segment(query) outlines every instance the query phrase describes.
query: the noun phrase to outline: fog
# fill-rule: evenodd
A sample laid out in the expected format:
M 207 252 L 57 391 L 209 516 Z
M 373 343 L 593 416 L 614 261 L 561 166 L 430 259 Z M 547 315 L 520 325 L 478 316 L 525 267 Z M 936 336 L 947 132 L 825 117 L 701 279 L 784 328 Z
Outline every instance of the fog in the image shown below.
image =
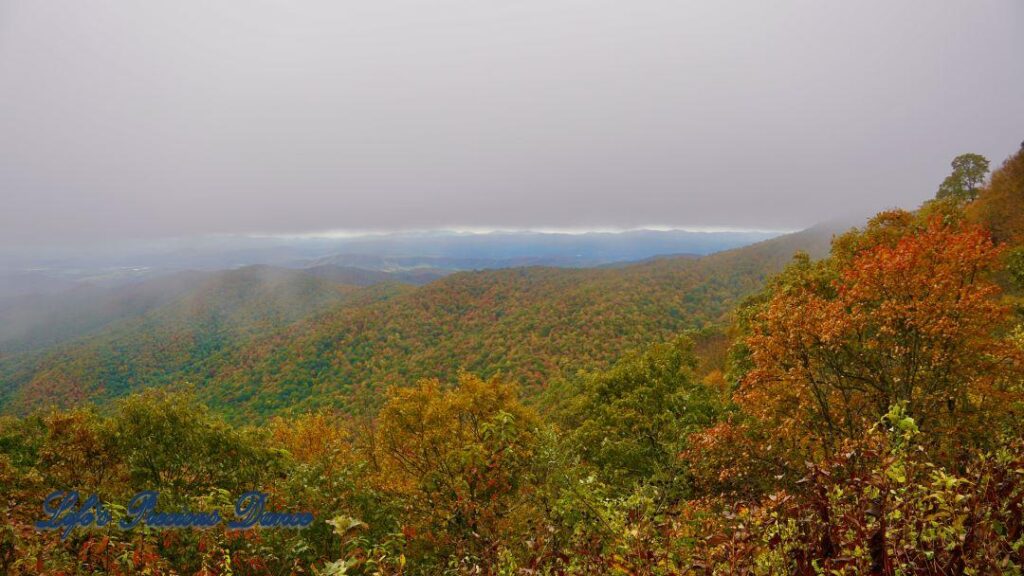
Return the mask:
M 253 0 L 151 2 L 50 0 L 5 0 L 0 9 L 0 245 L 22 247 L 214 234 L 291 234 L 334 230 L 393 230 L 467 226 L 499 228 L 693 226 L 800 228 L 831 218 L 896 206 L 913 207 L 933 193 L 957 153 L 977 151 L 997 164 L 1024 140 L 1024 5 L 1018 1 L 707 2 L 593 0 L 494 2 L 467 0 L 350 2 Z

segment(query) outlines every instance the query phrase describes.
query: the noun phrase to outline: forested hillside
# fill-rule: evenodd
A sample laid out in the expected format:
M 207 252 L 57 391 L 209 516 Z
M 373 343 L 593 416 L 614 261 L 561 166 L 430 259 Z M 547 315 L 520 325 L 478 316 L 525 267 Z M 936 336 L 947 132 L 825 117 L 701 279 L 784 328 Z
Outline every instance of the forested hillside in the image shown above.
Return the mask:
M 42 290 L 0 298 L 0 355 L 9 356 L 23 352 L 43 349 L 93 332 L 120 320 L 142 315 L 154 309 L 183 297 L 206 278 L 209 273 L 197 272 L 181 272 L 142 282 L 113 287 L 92 285 L 66 285 L 50 291 Z M 53 280 L 47 279 L 40 284 L 50 285 Z
M 238 367 L 213 376 L 200 392 L 209 395 L 228 373 L 239 383 L 218 399 L 256 411 L 303 402 L 309 392 L 288 379 L 329 374 L 386 374 L 396 385 L 380 393 L 379 407 L 354 416 L 330 409 L 279 416 L 262 425 L 234 427 L 192 395 L 153 389 L 121 399 L 105 414 L 88 407 L 0 418 L 0 570 L 10 574 L 441 575 L 447 574 L 853 576 L 1020 575 L 1024 567 L 1024 322 L 1021 230 L 1009 225 L 992 236 L 987 206 L 1024 203 L 1023 149 L 982 187 L 956 176 L 917 211 L 890 210 L 835 238 L 825 259 L 783 256 L 807 242 L 800 235 L 700 260 L 661 260 L 616 270 L 558 271 L 544 268 L 456 275 L 422 288 L 398 290 L 382 301 L 380 293 L 351 293 L 367 300 L 308 319 L 217 361 Z M 116 522 L 131 513 L 121 505 L 139 489 L 160 492 L 159 511 L 212 510 L 233 519 L 232 497 L 254 488 L 266 493 L 270 509 L 314 514 L 313 523 L 301 530 L 271 529 L 276 516 L 261 516 L 261 528 L 144 530 L 54 522 L 55 531 L 38 532 L 39 504 L 54 487 L 96 494 Z M 572 366 L 574 353 L 591 364 L 548 389 L 538 411 L 508 377 L 455 374 L 460 365 L 475 368 L 545 354 L 518 377 Z M 671 330 L 671 309 L 694 316 L 678 327 L 728 322 L 729 352 L 691 333 L 662 337 Z M 249 328 L 296 312 L 287 305 L 266 313 L 242 305 L 223 319 Z M 563 347 L 556 351 L 529 340 L 513 355 L 517 339 L 544 330 Z M 312 393 L 330 395 L 345 390 L 324 378 Z M 643 326 L 647 342 L 619 355 Z M 726 370 L 712 378 L 705 353 Z M 580 335 L 557 333 L 560 320 Z M 763 273 L 789 261 L 765 282 Z M 246 377 L 259 383 L 246 393 Z
M 402 290 L 398 285 L 362 288 L 340 285 L 296 271 L 263 267 L 249 267 L 221 273 L 177 275 L 170 280 L 177 288 L 161 305 L 144 308 L 141 313 L 108 323 L 105 327 L 50 349 L 12 355 L 0 361 L 0 399 L 6 398 L 13 410 L 48 404 L 65 406 L 91 399 L 112 398 L 143 387 L 177 384 L 206 361 L 236 347 L 260 334 L 287 326 L 318 311 L 347 304 L 360 305 Z
M 301 272 L 262 268 L 242 269 L 208 281 L 193 294 L 49 353 L 8 359 L 0 368 L 9 397 L 7 409 L 21 411 L 48 404 L 69 405 L 86 399 L 115 397 L 146 386 L 194 384 L 204 401 L 233 416 L 271 415 L 280 410 L 324 406 L 351 407 L 353 394 L 372 401 L 385 387 L 427 377 L 454 378 L 462 369 L 486 376 L 500 373 L 532 389 L 580 369 L 606 366 L 627 350 L 686 329 L 721 328 L 739 299 L 757 290 L 769 274 L 778 271 L 798 249 L 822 256 L 836 227 L 824 226 L 705 257 L 667 257 L 629 266 L 599 269 L 524 268 L 458 273 L 415 289 L 381 285 L 360 292 L 331 284 L 325 279 L 353 277 L 317 268 L 317 278 Z
M 626 350 L 683 330 L 723 325 L 730 309 L 744 296 L 758 289 L 767 275 L 780 269 L 797 249 L 822 255 L 834 228 L 822 227 L 702 258 L 667 258 L 615 269 L 586 269 L 526 268 L 455 274 L 400 297 L 366 307 L 346 308 L 318 316 L 254 344 L 220 367 L 200 395 L 226 411 L 268 413 L 288 407 L 344 406 L 355 389 L 370 387 L 378 391 L 425 377 L 452 379 L 462 370 L 488 377 L 499 373 L 529 388 L 543 386 L 547 380 L 586 368 L 606 366 Z

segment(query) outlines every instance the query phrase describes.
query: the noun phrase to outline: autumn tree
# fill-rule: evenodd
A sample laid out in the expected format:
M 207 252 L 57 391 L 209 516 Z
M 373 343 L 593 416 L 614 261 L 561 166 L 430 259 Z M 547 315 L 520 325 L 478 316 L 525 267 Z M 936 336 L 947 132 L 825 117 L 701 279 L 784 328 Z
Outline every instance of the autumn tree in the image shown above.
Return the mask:
M 972 220 L 979 222 L 991 230 L 996 241 L 1019 245 L 1024 244 L 1024 147 L 1003 163 L 1001 167 L 994 171 L 988 185 L 981 190 L 978 200 L 968 207 L 967 211 Z
M 520 404 L 514 387 L 497 379 L 484 380 L 464 373 L 455 387 L 446 387 L 437 380 L 424 380 L 413 387 L 392 390 L 378 417 L 370 456 L 376 473 L 376 488 L 400 503 L 402 530 L 415 554 L 424 562 L 459 563 L 466 571 L 475 566 L 493 566 L 502 548 L 523 544 L 529 519 L 535 512 L 530 503 L 535 486 L 530 474 L 538 441 L 538 420 L 534 414 Z
M 115 437 L 109 424 L 92 409 L 76 409 L 62 412 L 53 411 L 42 418 L 45 428 L 45 439 L 38 448 L 38 461 L 41 468 L 48 471 L 47 482 L 53 486 L 99 493 L 108 498 L 122 495 L 116 494 L 113 487 L 124 481 L 125 470 L 115 443 Z
M 357 434 L 361 433 L 351 418 L 327 411 L 318 411 L 295 416 L 278 416 L 268 425 L 272 447 L 285 453 L 286 473 L 267 489 L 275 501 L 286 503 L 291 509 L 314 511 L 321 522 L 315 522 L 301 532 L 302 543 L 294 554 L 308 561 L 316 558 L 346 556 L 363 559 L 361 553 L 344 546 L 339 550 L 339 536 L 364 538 L 384 542 L 395 527 L 393 520 L 395 511 L 377 497 L 368 481 L 368 465 L 354 444 Z M 281 533 L 274 533 L 267 538 L 280 538 Z
M 847 262 L 802 263 L 788 272 L 785 284 L 775 286 L 769 300 L 755 312 L 746 344 L 752 368 L 742 381 L 736 400 L 745 411 L 778 432 L 779 438 L 803 438 L 803 445 L 827 450 L 843 438 L 857 437 L 896 404 L 904 405 L 930 437 L 947 452 L 961 443 L 973 445 L 994 428 L 1015 397 L 1020 354 L 1004 337 L 1009 311 L 996 300 L 1000 289 L 988 276 L 999 264 L 1000 250 L 982 228 L 946 224 L 935 217 L 918 229 L 896 238 L 884 236 L 875 246 L 863 247 Z

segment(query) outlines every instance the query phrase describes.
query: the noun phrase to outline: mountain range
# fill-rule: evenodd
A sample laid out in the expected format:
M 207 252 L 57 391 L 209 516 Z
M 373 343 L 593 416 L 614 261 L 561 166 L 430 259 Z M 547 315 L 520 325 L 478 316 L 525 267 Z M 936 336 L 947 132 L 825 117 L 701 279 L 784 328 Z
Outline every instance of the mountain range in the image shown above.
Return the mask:
M 490 269 L 483 260 L 466 257 L 457 261 L 472 271 L 454 271 L 455 258 L 335 255 L 309 261 L 303 269 L 253 264 L 230 270 L 181 272 L 113 286 L 80 286 L 69 291 L 14 298 L 0 309 L 0 409 L 17 413 L 48 405 L 69 406 L 88 400 L 105 401 L 148 386 L 193 386 L 204 400 L 230 416 L 245 418 L 319 407 L 353 410 L 385 386 L 409 384 L 421 377 L 450 377 L 465 369 L 485 376 L 501 373 L 533 389 L 585 367 L 605 366 L 631 347 L 685 330 L 716 330 L 738 300 L 760 288 L 765 277 L 779 270 L 799 250 L 823 256 L 837 226 L 823 226 L 704 256 L 684 254 L 645 258 L 635 263 L 607 262 L 591 267 L 535 266 L 536 259 L 522 257 Z

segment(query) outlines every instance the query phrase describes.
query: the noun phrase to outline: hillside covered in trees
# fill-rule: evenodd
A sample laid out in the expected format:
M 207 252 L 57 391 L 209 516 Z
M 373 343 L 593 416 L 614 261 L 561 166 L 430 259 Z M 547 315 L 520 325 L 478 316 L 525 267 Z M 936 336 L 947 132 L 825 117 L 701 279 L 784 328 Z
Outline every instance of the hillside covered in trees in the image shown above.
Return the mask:
M 237 307 L 219 319 L 243 334 L 283 318 L 297 320 L 276 333 L 225 347 L 194 394 L 158 388 L 113 399 L 114 411 L 87 406 L 0 418 L 0 569 L 9 574 L 212 574 L 433 575 L 437 574 L 870 575 L 1021 574 L 1024 569 L 1024 235 L 1016 216 L 1024 212 L 1024 149 L 981 182 L 957 165 L 935 199 L 914 211 L 888 210 L 833 240 L 825 258 L 792 253 L 807 246 L 799 235 L 701 259 L 660 260 L 619 269 L 560 271 L 542 268 L 453 275 L 418 289 L 344 290 L 330 310 L 299 319 L 302 312 L 281 304 Z M 233 518 L 233 497 L 251 489 L 266 493 L 273 510 L 310 511 L 316 519 L 305 529 L 120 530 L 110 526 L 38 532 L 39 503 L 56 487 L 95 494 L 117 520 L 128 514 L 123 505 L 138 490 L 159 490 L 161 511 L 212 510 Z M 363 379 L 381 386 L 379 400 L 352 415 L 326 401 L 318 410 L 280 414 L 263 423 L 235 426 L 225 421 L 219 403 L 239 403 L 244 413 L 303 405 L 308 398 L 347 391 Z M 716 340 L 690 328 L 721 326 Z M 314 384 L 294 393 L 303 378 Z
M 20 412 L 50 404 L 67 406 L 88 399 L 108 399 L 150 386 L 194 386 L 203 401 L 232 416 L 267 416 L 285 409 L 352 406 L 352 396 L 375 398 L 388 386 L 411 382 L 424 377 L 455 378 L 462 369 L 486 376 L 502 374 L 532 389 L 581 369 L 607 366 L 625 351 L 687 329 L 722 330 L 733 305 L 757 289 L 768 275 L 779 270 L 796 250 L 822 255 L 835 228 L 824 226 L 701 258 L 669 257 L 614 268 L 574 269 L 536 267 L 458 273 L 417 288 L 388 283 L 362 287 L 330 284 L 328 271 L 316 269 L 315 274 L 272 268 L 248 268 L 223 274 L 163 305 L 47 351 L 12 356 L 0 364 L 7 409 Z
M 8 399 L 13 407 L 43 401 L 57 405 L 69 405 L 89 399 L 113 398 L 143 386 L 174 385 L 181 374 L 268 331 L 283 328 L 318 311 L 346 305 L 357 306 L 401 291 L 403 286 L 389 284 L 366 288 L 341 285 L 296 271 L 264 267 L 250 267 L 219 273 L 178 275 L 170 279 L 174 291 L 154 290 L 150 286 L 134 287 L 132 297 L 111 302 L 106 325 L 50 347 L 13 354 L 0 360 L 4 380 L 0 384 L 0 403 Z

